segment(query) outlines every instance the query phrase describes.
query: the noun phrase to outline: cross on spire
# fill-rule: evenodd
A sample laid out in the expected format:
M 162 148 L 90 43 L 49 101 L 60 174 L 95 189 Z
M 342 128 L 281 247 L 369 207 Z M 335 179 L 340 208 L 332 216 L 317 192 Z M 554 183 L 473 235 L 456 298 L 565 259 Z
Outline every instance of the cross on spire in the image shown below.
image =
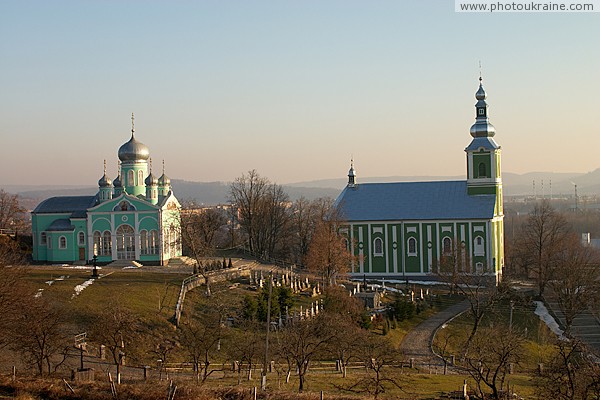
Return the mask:
M 106 165 L 106 159 L 104 159 L 104 165 L 103 169 L 104 171 L 104 175 L 106 175 L 106 168 L 107 170 Z
M 132 134 L 133 135 L 135 131 L 134 124 L 134 113 L 132 112 L 131 120 L 132 122 L 132 126 L 131 130 Z

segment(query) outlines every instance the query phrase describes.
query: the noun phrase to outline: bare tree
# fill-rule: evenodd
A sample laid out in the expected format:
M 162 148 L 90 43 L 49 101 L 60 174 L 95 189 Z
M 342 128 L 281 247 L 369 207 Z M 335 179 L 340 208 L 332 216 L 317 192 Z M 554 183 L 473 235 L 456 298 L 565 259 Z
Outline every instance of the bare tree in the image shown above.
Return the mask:
M 353 259 L 347 239 L 339 232 L 340 224 L 337 218 L 329 218 L 322 221 L 318 222 L 305 259 L 305 263 L 309 270 L 319 274 L 323 277 L 324 283 L 328 286 L 335 285 L 337 278 L 342 276 L 349 270 Z
M 403 389 L 398 379 L 391 378 L 387 372 L 392 365 L 397 364 L 400 360 L 400 355 L 397 349 L 394 348 L 389 341 L 381 337 L 373 335 L 368 335 L 361 340 L 358 344 L 360 348 L 360 356 L 364 363 L 366 374 L 350 385 L 339 388 L 356 393 L 368 393 L 375 399 L 388 390 L 388 386 Z
M 116 299 L 109 302 L 99 315 L 98 318 L 91 327 L 90 332 L 90 336 L 96 342 L 106 347 L 112 357 L 113 362 L 117 370 L 117 379 L 120 380 L 120 367 L 123 363 L 126 352 L 132 352 L 136 346 L 136 340 L 138 336 L 139 327 L 138 320 L 134 314 L 122 306 L 119 300 Z
M 0 229 L 6 229 L 21 232 L 26 229 L 27 225 L 25 218 L 26 210 L 20 204 L 18 195 L 14 195 L 7 192 L 0 188 Z
M 201 378 L 201 382 L 205 382 L 212 372 L 209 368 L 214 358 L 214 353 L 219 346 L 220 341 L 224 338 L 225 331 L 222 322 L 222 315 L 218 309 L 205 309 L 201 313 L 186 321 L 181 326 L 181 334 L 180 338 L 182 347 L 192 359 L 197 376 Z
M 600 369 L 595 358 L 589 354 L 583 343 L 575 339 L 569 340 L 556 340 L 554 344 L 554 351 L 547 363 L 543 374 L 535 380 L 537 395 L 541 398 L 561 400 L 592 399 L 600 399 Z
M 351 360 L 356 359 L 360 359 L 361 344 L 367 339 L 369 335 L 368 331 L 360 328 L 349 315 L 327 312 L 324 315 L 326 324 L 332 329 L 338 332 L 336 338 L 327 344 L 327 350 L 337 361 L 343 378 L 347 378 L 347 368 Z
M 230 198 L 233 204 L 238 208 L 239 220 L 240 225 L 247 237 L 249 250 L 260 257 L 267 259 L 285 250 L 281 244 L 286 243 L 289 232 L 290 210 L 291 203 L 288 196 L 281 186 L 277 185 L 262 177 L 254 170 L 238 178 L 232 184 L 230 188 Z
M 24 360 L 35 367 L 41 378 L 45 373 L 50 374 L 63 364 L 66 358 L 69 345 L 69 336 L 64 328 L 65 318 L 64 310 L 55 303 L 47 299 L 35 298 L 28 301 L 26 307 L 21 303 L 19 317 L 12 321 L 12 335 L 10 343 L 11 348 L 23 356 Z
M 25 256 L 20 247 L 18 242 L 8 235 L 0 235 L 0 314 L 2 317 L 2 323 L 0 323 L 0 348 L 10 343 L 10 331 L 16 320 L 20 317 L 22 308 L 27 307 L 28 300 L 34 297 L 34 292 L 26 283 L 24 279 L 24 270 L 18 266 L 25 263 Z
M 294 363 L 297 370 L 299 381 L 298 391 L 301 392 L 304 390 L 306 375 L 310 364 L 319 353 L 324 350 L 326 345 L 335 339 L 337 333 L 326 324 L 325 324 L 321 313 L 318 317 L 302 320 L 289 325 L 278 331 L 276 336 L 278 351 L 282 357 L 287 359 Z
M 194 261 L 194 274 L 201 274 L 205 281 L 207 297 L 211 295 L 211 282 L 209 273 L 210 264 L 206 258 L 214 255 L 215 249 L 215 234 L 226 222 L 224 217 L 217 210 L 209 209 L 201 209 L 192 203 L 186 203 L 182 208 L 179 219 L 179 224 L 184 250 Z
M 506 376 L 509 372 L 510 364 L 517 365 L 520 361 L 520 357 L 522 353 L 525 339 L 518 333 L 505 326 L 499 325 L 499 326 L 482 329 L 475 338 L 472 344 L 471 350 L 467 359 L 467 371 L 477 384 L 481 398 L 488 398 L 485 394 L 484 387 L 492 390 L 491 399 L 500 399 L 500 391 L 503 390 Z
M 563 250 L 558 254 L 553 273 L 553 279 L 548 282 L 548 286 L 552 291 L 552 293 L 565 317 L 565 334 L 569 336 L 574 319 L 583 312 L 595 306 L 600 298 L 600 271 L 598 267 L 599 260 L 598 250 L 582 246 L 577 237 L 573 236 L 568 240 L 563 241 Z
M 470 267 L 471 262 L 459 240 L 455 239 L 452 243 L 451 248 L 446 250 L 435 267 L 437 275 L 450 286 L 452 292 L 458 293 L 465 297 L 469 304 L 469 313 L 473 324 L 471 330 L 463 348 L 462 360 L 466 357 L 471 344 L 477 333 L 485 316 L 493 310 L 496 305 L 504 296 L 505 283 L 500 283 L 497 287 L 492 275 L 488 273 L 485 267 L 480 270 L 471 270 Z
M 259 364 L 264 353 L 264 345 L 265 343 L 262 324 L 253 323 L 245 321 L 244 326 L 228 337 L 227 344 L 228 353 L 233 362 L 237 362 L 238 384 L 241 384 L 241 376 L 242 370 L 246 369 L 246 376 L 247 380 L 252 380 L 252 371 L 255 365 Z
M 295 262 L 301 264 L 308 252 L 309 246 L 316 228 L 317 224 L 325 218 L 332 206 L 333 200 L 329 198 L 320 198 L 310 201 L 303 197 L 293 202 L 292 209 L 291 224 L 292 234 L 295 239 L 293 242 Z
M 543 296 L 548 281 L 552 279 L 552 274 L 558 258 L 569 235 L 569 228 L 566 219 L 560 214 L 554 210 L 548 201 L 543 201 L 536 205 L 517 236 L 514 248 L 513 260 L 522 265 L 535 276 L 537 280 L 539 296 Z
M 230 197 L 233 204 L 238 208 L 240 223 L 248 238 L 248 247 L 251 252 L 257 251 L 257 221 L 259 218 L 259 205 L 266 192 L 266 188 L 269 184 L 268 180 L 260 176 L 256 170 L 250 170 L 247 175 L 243 174 L 234 181 L 230 188 Z

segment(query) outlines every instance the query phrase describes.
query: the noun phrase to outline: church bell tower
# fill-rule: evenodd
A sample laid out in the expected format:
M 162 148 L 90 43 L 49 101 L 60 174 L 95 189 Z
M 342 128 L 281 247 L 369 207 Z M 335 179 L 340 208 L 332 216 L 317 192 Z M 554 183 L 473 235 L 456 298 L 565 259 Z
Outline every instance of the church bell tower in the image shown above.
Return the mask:
M 488 111 L 488 105 L 486 101 L 487 95 L 482 84 L 481 76 L 479 87 L 475 95 L 477 102 L 475 106 L 476 110 L 476 122 L 471 126 L 470 133 L 473 139 L 469 145 L 465 150 L 467 157 L 467 189 L 469 195 L 496 195 L 500 204 L 502 204 L 501 154 L 501 147 L 497 144 L 493 138 L 495 134 L 495 127 L 489 122 Z

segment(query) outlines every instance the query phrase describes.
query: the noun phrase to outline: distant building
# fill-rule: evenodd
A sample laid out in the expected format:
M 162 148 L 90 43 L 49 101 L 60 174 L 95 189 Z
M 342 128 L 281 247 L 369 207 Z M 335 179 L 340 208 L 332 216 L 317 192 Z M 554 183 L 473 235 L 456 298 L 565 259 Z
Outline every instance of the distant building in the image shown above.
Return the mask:
M 460 269 L 465 272 L 480 273 L 499 279 L 504 265 L 503 201 L 500 157 L 502 148 L 494 141 L 495 129 L 488 119 L 488 106 L 484 89 L 481 83 L 476 94 L 476 121 L 470 130 L 472 141 L 465 149 L 467 160 L 467 179 L 463 181 L 377 183 L 358 183 L 355 169 L 352 162 L 348 175 L 348 184 L 336 201 L 342 219 L 348 222 L 342 231 L 348 239 L 347 243 L 357 260 L 352 267 L 351 274 L 357 277 L 416 279 L 433 279 L 442 258 L 460 256 Z M 427 154 L 423 153 L 423 162 L 428 162 Z
M 164 173 L 158 179 L 152 174 L 148 147 L 136 139 L 132 116 L 131 138 L 119 148 L 118 155 L 120 161 L 118 176 L 112 181 L 106 174 L 106 161 L 103 175 L 98 182 L 99 190 L 95 196 L 65 196 L 49 198 L 40 203 L 32 212 L 33 261 L 57 263 L 88 262 L 96 255 L 99 263 L 106 263 L 118 260 L 137 260 L 143 263 L 164 265 L 171 258 L 181 256 L 181 244 L 179 238 L 178 222 L 180 206 L 172 191 L 170 180 Z

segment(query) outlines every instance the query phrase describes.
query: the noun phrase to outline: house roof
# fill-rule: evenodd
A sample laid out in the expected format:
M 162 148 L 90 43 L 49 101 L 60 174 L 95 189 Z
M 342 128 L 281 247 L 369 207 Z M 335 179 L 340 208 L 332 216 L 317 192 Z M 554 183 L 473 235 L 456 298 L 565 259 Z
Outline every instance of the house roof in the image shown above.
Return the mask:
M 436 181 L 430 182 L 371 183 L 358 184 L 354 187 L 348 187 L 344 189 L 336 201 L 336 205 L 339 209 L 341 218 L 348 221 L 384 221 L 407 220 L 493 219 L 496 195 L 467 195 L 467 181 Z
M 71 213 L 71 217 L 77 218 L 86 216 L 87 209 L 94 205 L 96 200 L 96 196 L 62 196 L 58 197 L 52 197 L 47 199 L 42 202 L 31 212 L 35 214 L 50 213 Z

